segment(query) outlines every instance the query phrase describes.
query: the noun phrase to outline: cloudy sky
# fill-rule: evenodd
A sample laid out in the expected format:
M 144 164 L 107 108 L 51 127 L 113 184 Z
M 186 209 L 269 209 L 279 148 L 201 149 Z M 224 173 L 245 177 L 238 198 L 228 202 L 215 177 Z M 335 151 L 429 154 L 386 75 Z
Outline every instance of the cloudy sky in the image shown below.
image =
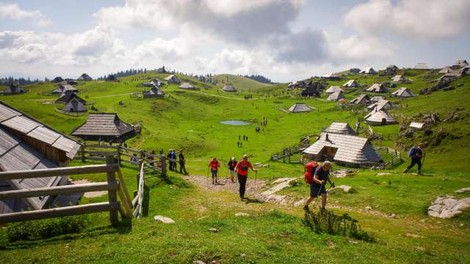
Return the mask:
M 110 73 L 131 68 L 143 68 L 154 69 L 163 66 L 180 72 L 198 74 L 259 74 L 279 82 L 287 82 L 344 70 L 354 67 L 361 68 L 368 66 L 380 69 L 392 64 L 402 67 L 412 67 L 419 62 L 426 62 L 432 67 L 440 67 L 454 63 L 458 59 L 470 59 L 470 0 L 227 0 L 37 0 L 0 0 L 0 77 L 10 76 L 39 78 L 60 76 L 70 78 L 76 78 L 85 72 L 95 78 Z

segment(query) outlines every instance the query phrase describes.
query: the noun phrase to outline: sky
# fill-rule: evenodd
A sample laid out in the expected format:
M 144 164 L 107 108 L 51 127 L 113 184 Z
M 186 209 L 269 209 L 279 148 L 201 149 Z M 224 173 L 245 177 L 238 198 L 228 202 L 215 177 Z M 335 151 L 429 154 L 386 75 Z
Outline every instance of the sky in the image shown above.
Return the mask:
M 221 74 L 262 75 L 276 82 L 289 82 L 356 68 L 374 67 L 377 71 L 391 65 L 410 68 L 423 61 L 431 67 L 438 68 L 453 64 L 459 59 L 470 59 L 470 0 L 191 0 L 17 0 L 0 0 L 0 77 L 27 77 L 43 79 L 59 76 L 66 78 L 77 78 L 84 72 L 94 78 L 132 68 L 156 69 L 164 66 L 168 69 L 187 74 Z

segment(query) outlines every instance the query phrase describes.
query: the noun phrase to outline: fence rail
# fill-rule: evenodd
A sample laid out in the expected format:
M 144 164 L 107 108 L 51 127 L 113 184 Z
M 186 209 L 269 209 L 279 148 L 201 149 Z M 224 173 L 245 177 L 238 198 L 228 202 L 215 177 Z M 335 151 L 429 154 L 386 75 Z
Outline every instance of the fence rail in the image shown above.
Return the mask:
M 4 172 L 0 172 L 0 180 L 5 180 L 29 178 L 36 178 L 67 175 L 87 174 L 94 173 L 106 173 L 107 182 L 101 182 L 78 185 L 57 186 L 0 192 L 0 200 L 11 199 L 18 199 L 48 195 L 66 194 L 97 191 L 108 191 L 108 202 L 79 205 L 75 205 L 46 209 L 0 214 L 0 223 L 23 221 L 81 214 L 108 211 L 110 215 L 110 220 L 113 225 L 119 224 L 118 212 L 122 218 L 132 218 L 132 204 L 119 167 L 114 157 L 108 155 L 106 165 L 95 165 L 59 168 L 31 170 Z M 116 180 L 116 173 L 118 177 Z

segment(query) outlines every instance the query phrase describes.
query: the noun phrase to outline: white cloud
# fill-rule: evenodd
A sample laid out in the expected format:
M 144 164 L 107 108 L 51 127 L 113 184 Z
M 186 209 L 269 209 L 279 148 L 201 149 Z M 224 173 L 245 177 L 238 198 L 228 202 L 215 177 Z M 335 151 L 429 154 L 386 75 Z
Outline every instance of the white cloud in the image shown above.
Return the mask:
M 24 20 L 27 20 L 41 27 L 50 25 L 53 22 L 45 16 L 39 11 L 27 11 L 23 10 L 16 4 L 12 4 L 0 3 L 0 19 Z
M 470 19 L 470 0 L 454 0 L 450 1 L 434 0 L 400 0 L 396 1 L 386 0 L 369 0 L 368 2 L 358 5 L 347 13 L 345 17 L 345 22 L 360 32 L 369 35 L 379 35 L 388 31 L 396 34 L 410 37 L 427 38 L 450 38 L 455 37 L 464 32 L 469 31 Z

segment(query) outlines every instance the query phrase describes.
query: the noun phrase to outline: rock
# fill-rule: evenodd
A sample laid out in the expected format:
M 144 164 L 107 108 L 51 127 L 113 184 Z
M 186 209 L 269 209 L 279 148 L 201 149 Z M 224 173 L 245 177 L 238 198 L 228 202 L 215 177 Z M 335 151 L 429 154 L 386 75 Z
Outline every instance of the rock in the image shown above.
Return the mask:
M 196 260 L 198 261 L 195 261 L 192 263 L 197 264 L 206 264 L 206 263 L 200 260 Z
M 460 189 L 454 192 L 458 193 L 462 193 L 469 192 L 470 190 L 470 188 L 464 188 Z
M 296 179 L 294 178 L 280 178 L 273 182 L 276 183 L 280 183 L 278 184 L 266 191 L 262 193 L 262 195 L 267 196 L 271 195 L 278 191 L 283 189 L 284 188 L 288 187 L 290 182 Z
M 355 171 L 354 170 L 346 169 L 340 169 L 342 170 L 337 170 L 332 172 L 333 176 L 336 178 L 342 178 L 346 177 L 355 173 Z
M 239 212 L 235 214 L 236 217 L 240 217 L 249 216 L 249 214 L 247 213 L 241 212 Z
M 370 206 L 366 206 L 365 209 L 368 210 L 372 210 L 372 207 Z
M 208 231 L 210 232 L 217 233 L 219 230 L 216 228 L 209 228 Z
M 428 209 L 428 215 L 435 217 L 442 218 L 451 218 L 458 214 L 462 213 L 461 210 L 470 207 L 470 198 L 466 198 L 459 200 L 452 196 L 448 196 L 446 197 L 437 197 L 435 201 L 431 205 Z
M 346 193 L 349 193 L 352 189 L 352 187 L 345 185 L 338 185 L 340 186 L 336 186 L 335 188 L 332 188 L 332 190 L 341 190 Z
M 161 222 L 167 224 L 172 224 L 176 222 L 172 219 L 164 216 L 158 215 L 154 217 L 154 220 L 158 222 Z
M 391 173 L 381 172 L 382 173 L 378 173 L 377 176 L 382 176 L 391 175 Z

